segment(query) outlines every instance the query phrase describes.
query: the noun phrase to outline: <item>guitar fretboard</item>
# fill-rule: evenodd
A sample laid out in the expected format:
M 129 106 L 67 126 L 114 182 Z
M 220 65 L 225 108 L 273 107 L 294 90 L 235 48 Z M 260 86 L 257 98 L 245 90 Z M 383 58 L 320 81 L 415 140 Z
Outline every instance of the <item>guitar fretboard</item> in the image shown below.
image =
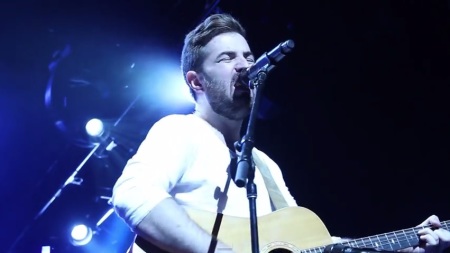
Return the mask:
M 356 248 L 372 248 L 382 250 L 390 251 L 394 251 L 405 248 L 415 246 L 419 244 L 419 239 L 417 235 L 417 232 L 422 229 L 431 226 L 422 226 L 406 229 L 400 230 L 392 232 L 356 239 L 341 243 L 343 245 Z M 314 248 L 302 250 L 301 253 L 322 253 L 326 247 L 324 246 Z M 443 229 L 449 230 L 450 225 L 450 221 L 441 222 Z

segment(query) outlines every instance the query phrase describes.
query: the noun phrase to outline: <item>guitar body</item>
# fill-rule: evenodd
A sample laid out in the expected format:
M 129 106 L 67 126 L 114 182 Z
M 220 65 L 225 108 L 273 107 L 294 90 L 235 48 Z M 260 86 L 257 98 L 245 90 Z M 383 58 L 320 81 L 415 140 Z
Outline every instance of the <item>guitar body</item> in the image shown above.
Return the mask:
M 284 249 L 289 252 L 299 252 L 300 250 L 318 246 L 327 245 L 332 243 L 331 236 L 323 223 L 317 215 L 308 209 L 303 207 L 289 207 L 278 210 L 267 215 L 258 217 L 258 227 L 259 247 L 261 253 L 267 253 L 279 249 Z M 232 247 L 234 252 L 241 253 L 252 253 L 251 242 L 250 219 L 223 215 L 209 212 L 191 209 L 187 209 L 189 216 L 200 226 L 212 234 L 218 229 L 217 237 L 228 245 Z M 142 239 L 138 237 L 135 243 L 140 247 L 133 252 L 139 252 L 154 253 L 154 246 Z
M 278 252 L 294 252 L 323 253 L 325 246 L 333 243 L 331 236 L 323 223 L 317 215 L 308 209 L 303 207 L 287 207 L 266 215 L 258 217 L 258 226 L 259 248 L 261 253 Z M 250 220 L 247 218 L 242 218 L 191 209 L 187 209 L 189 216 L 200 226 L 224 242 L 232 248 L 234 252 L 241 253 L 252 253 L 251 245 Z M 408 247 L 419 245 L 418 231 L 426 227 L 433 228 L 430 224 L 425 226 L 421 226 L 350 240 L 340 244 L 358 248 L 370 248 L 388 251 L 394 251 Z M 135 241 L 135 245 L 133 248 L 133 253 L 155 253 L 164 252 L 142 238 L 138 236 Z M 450 230 L 450 221 L 441 221 L 442 228 Z

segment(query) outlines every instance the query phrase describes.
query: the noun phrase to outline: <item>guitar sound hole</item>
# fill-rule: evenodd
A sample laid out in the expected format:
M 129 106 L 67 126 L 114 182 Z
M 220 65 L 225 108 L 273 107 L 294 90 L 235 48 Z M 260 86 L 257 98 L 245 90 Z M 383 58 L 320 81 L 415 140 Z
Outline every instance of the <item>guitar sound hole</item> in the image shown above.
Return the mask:
M 292 253 L 292 251 L 285 249 L 276 249 L 269 251 L 269 253 Z

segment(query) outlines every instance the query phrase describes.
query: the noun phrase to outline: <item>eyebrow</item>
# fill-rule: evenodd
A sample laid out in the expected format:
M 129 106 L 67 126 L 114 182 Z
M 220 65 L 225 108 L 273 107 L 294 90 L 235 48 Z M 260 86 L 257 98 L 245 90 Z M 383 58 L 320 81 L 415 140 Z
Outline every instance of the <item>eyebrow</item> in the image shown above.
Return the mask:
M 254 58 L 255 57 L 253 53 L 251 51 L 247 51 L 245 52 L 244 53 L 245 58 L 246 57 L 251 56 Z
M 225 55 L 236 55 L 236 52 L 234 51 L 225 51 L 223 52 L 222 52 L 215 58 L 218 59 L 222 56 Z M 244 57 L 248 57 L 250 56 L 254 57 L 253 53 L 250 51 L 246 51 L 243 53 Z

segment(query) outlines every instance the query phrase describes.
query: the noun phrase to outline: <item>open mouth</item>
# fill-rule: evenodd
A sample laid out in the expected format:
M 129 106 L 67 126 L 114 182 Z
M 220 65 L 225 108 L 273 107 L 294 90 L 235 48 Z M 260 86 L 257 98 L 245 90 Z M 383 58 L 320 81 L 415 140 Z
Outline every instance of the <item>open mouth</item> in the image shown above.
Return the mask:
M 250 95 L 250 90 L 247 84 L 244 83 L 239 77 L 239 75 L 235 75 L 232 80 L 232 81 L 234 88 L 234 96 L 248 96 L 249 93 Z
M 242 80 L 243 79 L 238 78 L 238 80 L 237 78 L 234 85 L 236 88 L 240 88 L 249 89 L 249 85 Z
M 236 98 L 249 98 L 250 96 L 250 90 L 247 88 L 243 86 L 240 86 L 235 88 L 233 96 Z
M 235 92 L 250 92 L 250 90 L 248 86 L 244 84 L 237 82 L 234 84 L 234 88 Z
M 241 94 L 250 94 L 250 90 L 246 89 L 236 89 L 234 93 Z
M 235 75 L 234 74 L 232 81 L 233 84 L 234 82 L 234 86 L 236 89 L 239 88 L 248 89 L 248 85 L 245 81 L 240 78 L 240 74 L 239 73 Z

